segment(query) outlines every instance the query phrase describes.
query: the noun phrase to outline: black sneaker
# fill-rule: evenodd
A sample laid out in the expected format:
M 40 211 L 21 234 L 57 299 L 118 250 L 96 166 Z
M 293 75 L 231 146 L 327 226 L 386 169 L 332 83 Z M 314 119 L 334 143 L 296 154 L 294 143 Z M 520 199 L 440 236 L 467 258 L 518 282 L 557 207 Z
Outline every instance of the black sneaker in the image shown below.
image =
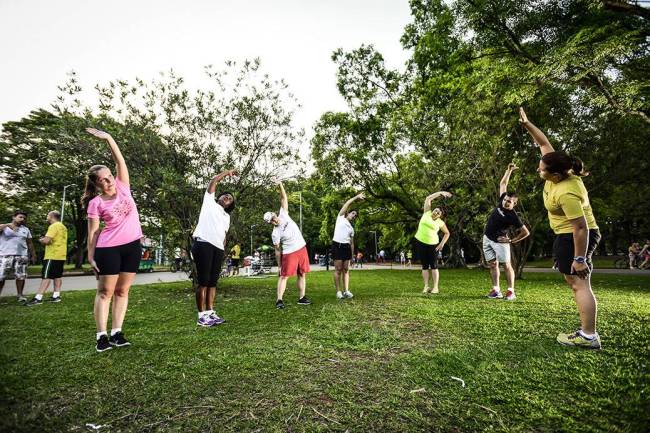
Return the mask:
M 276 309 L 284 309 L 285 307 L 285 305 L 281 299 L 276 301 Z
M 117 332 L 116 334 L 112 335 L 109 339 L 109 344 L 116 347 L 121 347 L 128 346 L 132 343 L 125 339 L 123 332 Z
M 112 349 L 112 347 L 110 343 L 109 344 L 109 339 L 107 335 L 103 335 L 97 340 L 96 347 L 96 351 L 99 352 L 104 352 L 104 351 Z
M 301 298 L 300 298 L 297 303 L 300 305 L 310 305 L 311 303 L 311 301 L 305 296 Z
M 48 302 L 53 303 L 57 303 L 62 301 L 62 300 L 60 296 L 56 297 L 52 297 L 48 299 Z
M 25 306 L 29 307 L 43 304 L 43 300 L 42 299 L 40 300 L 34 297 L 28 302 L 24 304 Z

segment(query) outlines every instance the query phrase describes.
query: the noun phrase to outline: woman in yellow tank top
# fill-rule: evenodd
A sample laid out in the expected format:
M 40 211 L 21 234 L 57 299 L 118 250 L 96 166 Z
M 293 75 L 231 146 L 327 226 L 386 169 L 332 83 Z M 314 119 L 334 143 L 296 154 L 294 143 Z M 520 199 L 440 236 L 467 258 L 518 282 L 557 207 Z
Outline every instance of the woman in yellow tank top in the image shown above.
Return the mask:
M 446 198 L 451 197 L 451 193 L 444 191 L 440 191 L 427 196 L 424 202 L 423 211 L 415 237 L 420 260 L 422 264 L 422 273 L 424 284 L 423 293 L 439 293 L 439 273 L 437 266 L 438 253 L 442 250 L 450 235 L 450 233 L 445 223 L 441 218 L 443 214 L 442 210 L 438 208 L 431 210 L 431 204 L 432 200 L 442 197 Z M 439 240 L 438 231 L 442 231 L 444 235 L 442 241 Z M 432 280 L 432 288 L 429 287 L 429 280 Z
M 596 331 L 597 303 L 591 287 L 590 276 L 592 268 L 591 258 L 601 238 L 590 204 L 587 191 L 580 177 L 587 175 L 580 160 L 560 151 L 555 151 L 548 139 L 538 128 L 529 121 L 524 110 L 520 107 L 520 121 L 529 132 L 540 149 L 542 157 L 537 171 L 545 183 L 543 195 L 545 208 L 548 212 L 549 223 L 556 236 L 553 248 L 557 269 L 564 274 L 565 279 L 573 291 L 580 317 L 581 329 L 569 334 L 561 333 L 556 337 L 559 344 L 595 349 L 601 349 L 600 339 Z

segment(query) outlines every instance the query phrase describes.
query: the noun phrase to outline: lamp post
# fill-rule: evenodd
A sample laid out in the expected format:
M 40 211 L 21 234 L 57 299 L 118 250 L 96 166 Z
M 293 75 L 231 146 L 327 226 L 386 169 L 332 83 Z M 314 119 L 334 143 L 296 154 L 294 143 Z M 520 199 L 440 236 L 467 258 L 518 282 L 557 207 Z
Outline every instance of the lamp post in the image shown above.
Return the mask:
M 369 231 L 374 234 L 375 248 L 375 260 L 378 261 L 377 243 L 377 232 L 375 231 Z
M 253 228 L 256 227 L 257 224 L 252 224 L 250 227 L 250 255 L 253 256 Z
M 63 191 L 63 192 L 61 208 L 61 222 L 63 222 L 64 215 L 64 211 L 66 194 L 66 190 L 67 188 L 76 186 L 76 184 L 71 184 L 64 186 Z

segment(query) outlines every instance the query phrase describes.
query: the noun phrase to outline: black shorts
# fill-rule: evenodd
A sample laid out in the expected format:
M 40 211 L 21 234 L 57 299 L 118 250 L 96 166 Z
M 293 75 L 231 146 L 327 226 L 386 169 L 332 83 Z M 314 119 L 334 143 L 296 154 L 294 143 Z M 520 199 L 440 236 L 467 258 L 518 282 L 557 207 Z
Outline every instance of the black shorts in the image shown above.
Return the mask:
M 99 275 L 116 275 L 120 273 L 133 273 L 137 272 L 142 254 L 142 248 L 139 239 L 126 244 L 110 247 L 95 248 L 94 259 L 99 269 Z
M 62 278 L 65 260 L 57 260 L 47 259 L 43 261 L 43 265 L 41 275 L 43 279 L 55 279 Z
M 194 262 L 196 265 L 198 280 L 198 285 L 205 287 L 216 287 L 217 282 L 220 274 L 222 265 L 224 258 L 224 251 L 207 242 L 194 240 L 192 247 L 192 254 Z
M 348 243 L 339 243 L 333 241 L 331 247 L 332 259 L 335 260 L 343 260 L 341 261 L 351 260 L 352 256 L 351 245 Z
M 231 261 L 232 266 L 238 268 L 240 263 L 240 259 L 238 258 L 232 258 Z
M 569 275 L 573 274 L 571 267 L 575 256 L 574 253 L 574 249 L 573 234 L 571 233 L 556 235 L 553 247 L 553 254 L 555 262 L 557 268 L 562 274 Z M 596 230 L 589 230 L 588 241 L 588 246 L 586 256 L 586 262 L 590 269 L 593 269 L 592 256 L 600 241 L 601 237 L 599 230 L 595 229 Z
M 426 244 L 416 239 L 417 250 L 422 266 L 422 270 L 433 269 L 437 269 L 438 253 L 436 249 L 437 244 L 429 245 L 431 244 Z

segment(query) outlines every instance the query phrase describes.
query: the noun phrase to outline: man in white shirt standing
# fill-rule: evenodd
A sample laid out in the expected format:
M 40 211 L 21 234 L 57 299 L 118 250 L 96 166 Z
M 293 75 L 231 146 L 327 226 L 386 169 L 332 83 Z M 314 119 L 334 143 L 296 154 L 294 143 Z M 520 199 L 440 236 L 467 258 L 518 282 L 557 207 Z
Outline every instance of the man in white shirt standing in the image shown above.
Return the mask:
M 27 300 L 23 295 L 23 291 L 27 274 L 27 267 L 29 263 L 28 253 L 31 253 L 31 259 L 34 264 L 36 261 L 36 257 L 31 232 L 25 225 L 27 214 L 22 211 L 16 211 L 13 216 L 11 223 L 5 224 L 0 224 L 0 294 L 4 286 L 5 281 L 13 271 L 15 279 L 18 301 L 24 304 Z
M 299 298 L 297 304 L 302 305 L 308 305 L 312 302 L 305 296 L 306 284 L 306 273 L 310 272 L 309 259 L 305 241 L 297 225 L 288 214 L 288 199 L 282 183 L 278 182 L 281 198 L 281 207 L 278 214 L 271 212 L 266 212 L 263 217 L 264 221 L 274 226 L 272 234 L 272 239 L 275 249 L 276 258 L 279 269 L 279 278 L 277 286 L 277 295 L 276 308 L 281 309 L 285 308 L 283 297 L 289 277 L 297 275 L 297 283 L 299 291 Z
M 351 224 L 357 215 L 357 210 L 348 211 L 348 209 L 355 200 L 365 198 L 362 192 L 347 201 L 340 210 L 336 220 L 334 233 L 331 250 L 335 268 L 334 275 L 334 280 L 337 299 L 352 298 L 353 294 L 349 290 L 349 265 L 354 253 L 354 244 L 353 240 L 354 234 L 354 229 Z M 344 288 L 343 293 L 341 289 L 342 284 Z
M 217 175 L 211 180 L 205 192 L 198 222 L 193 234 L 192 256 L 196 266 L 198 285 L 196 292 L 196 303 L 198 311 L 197 326 L 210 327 L 224 323 L 226 321 L 217 315 L 213 308 L 214 300 L 216 296 L 216 287 L 224 257 L 225 240 L 230 224 L 230 213 L 234 208 L 235 203 L 233 195 L 227 192 L 223 192 L 215 199 L 216 184 L 221 181 L 224 177 L 237 175 L 234 170 L 228 170 Z

